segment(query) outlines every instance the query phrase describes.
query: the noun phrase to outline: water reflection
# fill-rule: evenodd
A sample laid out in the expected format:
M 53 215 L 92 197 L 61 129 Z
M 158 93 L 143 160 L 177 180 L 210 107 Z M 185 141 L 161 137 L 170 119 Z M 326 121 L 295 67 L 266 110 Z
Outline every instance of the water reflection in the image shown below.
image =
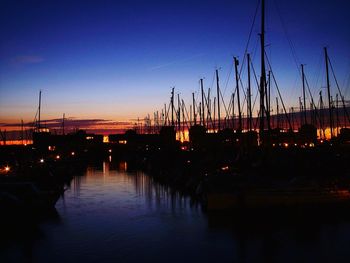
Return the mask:
M 135 170 L 127 163 L 108 160 L 88 166 L 85 174 L 74 178 L 64 196 L 56 205 L 57 212 L 55 216 L 34 219 L 20 218 L 1 225 L 2 229 L 0 257 L 0 262 L 140 262 L 148 261 L 155 262 L 188 262 L 193 261 L 212 262 L 333 262 L 350 257 L 347 246 L 350 242 L 350 221 L 344 210 L 323 211 L 299 212 L 297 217 L 295 213 L 278 211 L 257 211 L 253 213 L 237 212 L 233 214 L 204 214 L 199 206 L 191 202 L 191 200 L 166 186 L 158 184 L 154 179 L 141 171 Z
M 156 208 L 157 209 L 170 209 L 174 213 L 188 209 L 200 209 L 199 204 L 190 202 L 189 198 L 171 189 L 170 187 L 158 184 L 152 177 L 147 175 L 143 172 L 138 170 L 133 171 L 129 171 L 127 162 L 123 162 L 113 163 L 109 161 L 103 161 L 100 165 L 87 167 L 86 177 L 77 177 L 74 179 L 72 193 L 74 195 L 79 195 L 82 188 L 89 184 L 89 194 L 94 196 L 98 200 L 100 196 L 113 195 L 119 198 L 130 198 L 130 194 L 136 199 L 143 200 L 148 209 Z M 122 195 L 126 192 L 129 196 Z M 100 193 L 96 194 L 96 189 Z

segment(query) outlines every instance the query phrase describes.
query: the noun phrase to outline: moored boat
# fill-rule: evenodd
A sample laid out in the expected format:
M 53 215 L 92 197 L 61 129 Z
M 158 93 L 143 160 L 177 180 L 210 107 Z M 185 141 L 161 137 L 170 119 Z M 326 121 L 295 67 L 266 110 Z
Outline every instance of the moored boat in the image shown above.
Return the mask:
M 60 197 L 63 193 L 65 189 L 58 187 L 54 187 L 46 188 L 40 187 L 37 183 L 29 181 L 9 181 L 5 182 L 0 182 L 0 208 L 7 210 L 29 210 L 48 209 L 53 208 Z

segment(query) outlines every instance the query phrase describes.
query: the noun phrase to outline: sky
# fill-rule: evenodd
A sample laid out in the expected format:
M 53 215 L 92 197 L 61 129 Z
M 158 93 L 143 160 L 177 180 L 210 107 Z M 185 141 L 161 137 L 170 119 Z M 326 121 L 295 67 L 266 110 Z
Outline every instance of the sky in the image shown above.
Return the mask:
M 189 107 L 192 91 L 199 97 L 199 79 L 204 78 L 205 88 L 213 88 L 214 69 L 219 69 L 220 85 L 227 103 L 234 88 L 233 55 L 242 62 L 259 0 L 235 0 L 195 1 L 172 0 L 154 1 L 150 0 L 112 1 L 29 1 L 1 0 L 0 8 L 0 125 L 9 127 L 23 119 L 26 123 L 34 120 L 38 105 L 38 93 L 42 89 L 42 118 L 49 120 L 59 119 L 64 112 L 67 118 L 82 121 L 97 120 L 105 126 L 106 122 L 117 123 L 133 122 L 163 108 L 164 103 L 169 103 L 171 87 L 175 86 L 175 94 L 179 93 Z M 303 62 L 311 90 L 315 97 L 325 84 L 323 47 L 327 47 L 342 92 L 350 98 L 350 21 L 349 17 L 350 4 L 349 0 L 294 0 L 266 0 L 266 51 L 283 97 L 288 107 L 296 106 L 301 95 L 301 80 L 297 65 Z M 259 34 L 260 14 L 258 11 L 247 50 L 252 54 L 255 69 L 259 76 Z M 246 69 L 244 68 L 241 76 L 244 90 L 246 87 Z M 337 90 L 333 79 L 331 85 L 334 97 Z M 276 91 L 272 91 L 272 96 L 277 96 Z

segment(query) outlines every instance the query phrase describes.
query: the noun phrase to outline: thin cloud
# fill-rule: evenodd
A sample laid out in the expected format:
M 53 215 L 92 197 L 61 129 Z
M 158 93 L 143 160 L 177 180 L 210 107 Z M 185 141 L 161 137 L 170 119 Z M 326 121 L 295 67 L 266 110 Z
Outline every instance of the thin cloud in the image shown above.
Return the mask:
M 177 64 L 187 62 L 192 60 L 198 57 L 204 56 L 204 54 L 199 54 L 186 58 L 179 60 L 177 60 L 166 63 L 149 68 L 150 71 L 152 71 L 160 69 Z
M 116 126 L 125 126 L 132 125 L 132 123 L 131 122 L 123 121 L 115 121 L 104 119 L 79 119 L 70 117 L 65 119 L 65 127 L 69 128 L 73 128 L 78 127 L 82 129 L 87 129 L 91 127 L 104 127 L 109 126 L 107 127 Z M 46 127 L 55 129 L 56 128 L 60 128 L 62 125 L 62 119 L 60 118 L 55 118 L 57 119 L 53 119 L 41 120 L 42 125 Z M 19 123 L 0 123 L 0 127 L 21 127 L 22 124 L 18 122 Z M 27 122 L 23 124 L 25 128 L 30 128 L 34 127 L 35 123 L 31 122 Z
M 11 64 L 15 65 L 19 65 L 34 64 L 41 63 L 46 60 L 43 57 L 39 56 L 29 55 L 25 55 L 27 56 L 17 56 L 11 59 Z

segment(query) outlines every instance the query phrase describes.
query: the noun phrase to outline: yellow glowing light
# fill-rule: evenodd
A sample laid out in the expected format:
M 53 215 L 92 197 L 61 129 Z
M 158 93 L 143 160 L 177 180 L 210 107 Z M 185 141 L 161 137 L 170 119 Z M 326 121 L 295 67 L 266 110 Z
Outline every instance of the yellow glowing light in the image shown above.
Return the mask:
M 6 172 L 9 172 L 10 171 L 10 167 L 8 166 L 6 166 L 5 169 Z
M 86 140 L 93 140 L 95 138 L 92 136 L 88 136 L 87 135 Z
M 104 135 L 103 138 L 103 143 L 109 143 L 109 136 L 108 135 Z
M 111 153 L 112 151 L 112 149 L 109 149 L 108 152 Z
M 284 143 L 283 146 L 287 148 L 289 145 L 288 143 Z
M 119 140 L 118 143 L 121 144 L 127 144 L 127 141 L 125 140 Z
M 71 155 L 74 156 L 75 154 L 75 152 L 71 152 Z
M 57 154 L 56 159 L 60 159 L 60 155 L 58 155 Z
M 309 146 L 310 147 L 314 147 L 314 143 L 310 143 Z

